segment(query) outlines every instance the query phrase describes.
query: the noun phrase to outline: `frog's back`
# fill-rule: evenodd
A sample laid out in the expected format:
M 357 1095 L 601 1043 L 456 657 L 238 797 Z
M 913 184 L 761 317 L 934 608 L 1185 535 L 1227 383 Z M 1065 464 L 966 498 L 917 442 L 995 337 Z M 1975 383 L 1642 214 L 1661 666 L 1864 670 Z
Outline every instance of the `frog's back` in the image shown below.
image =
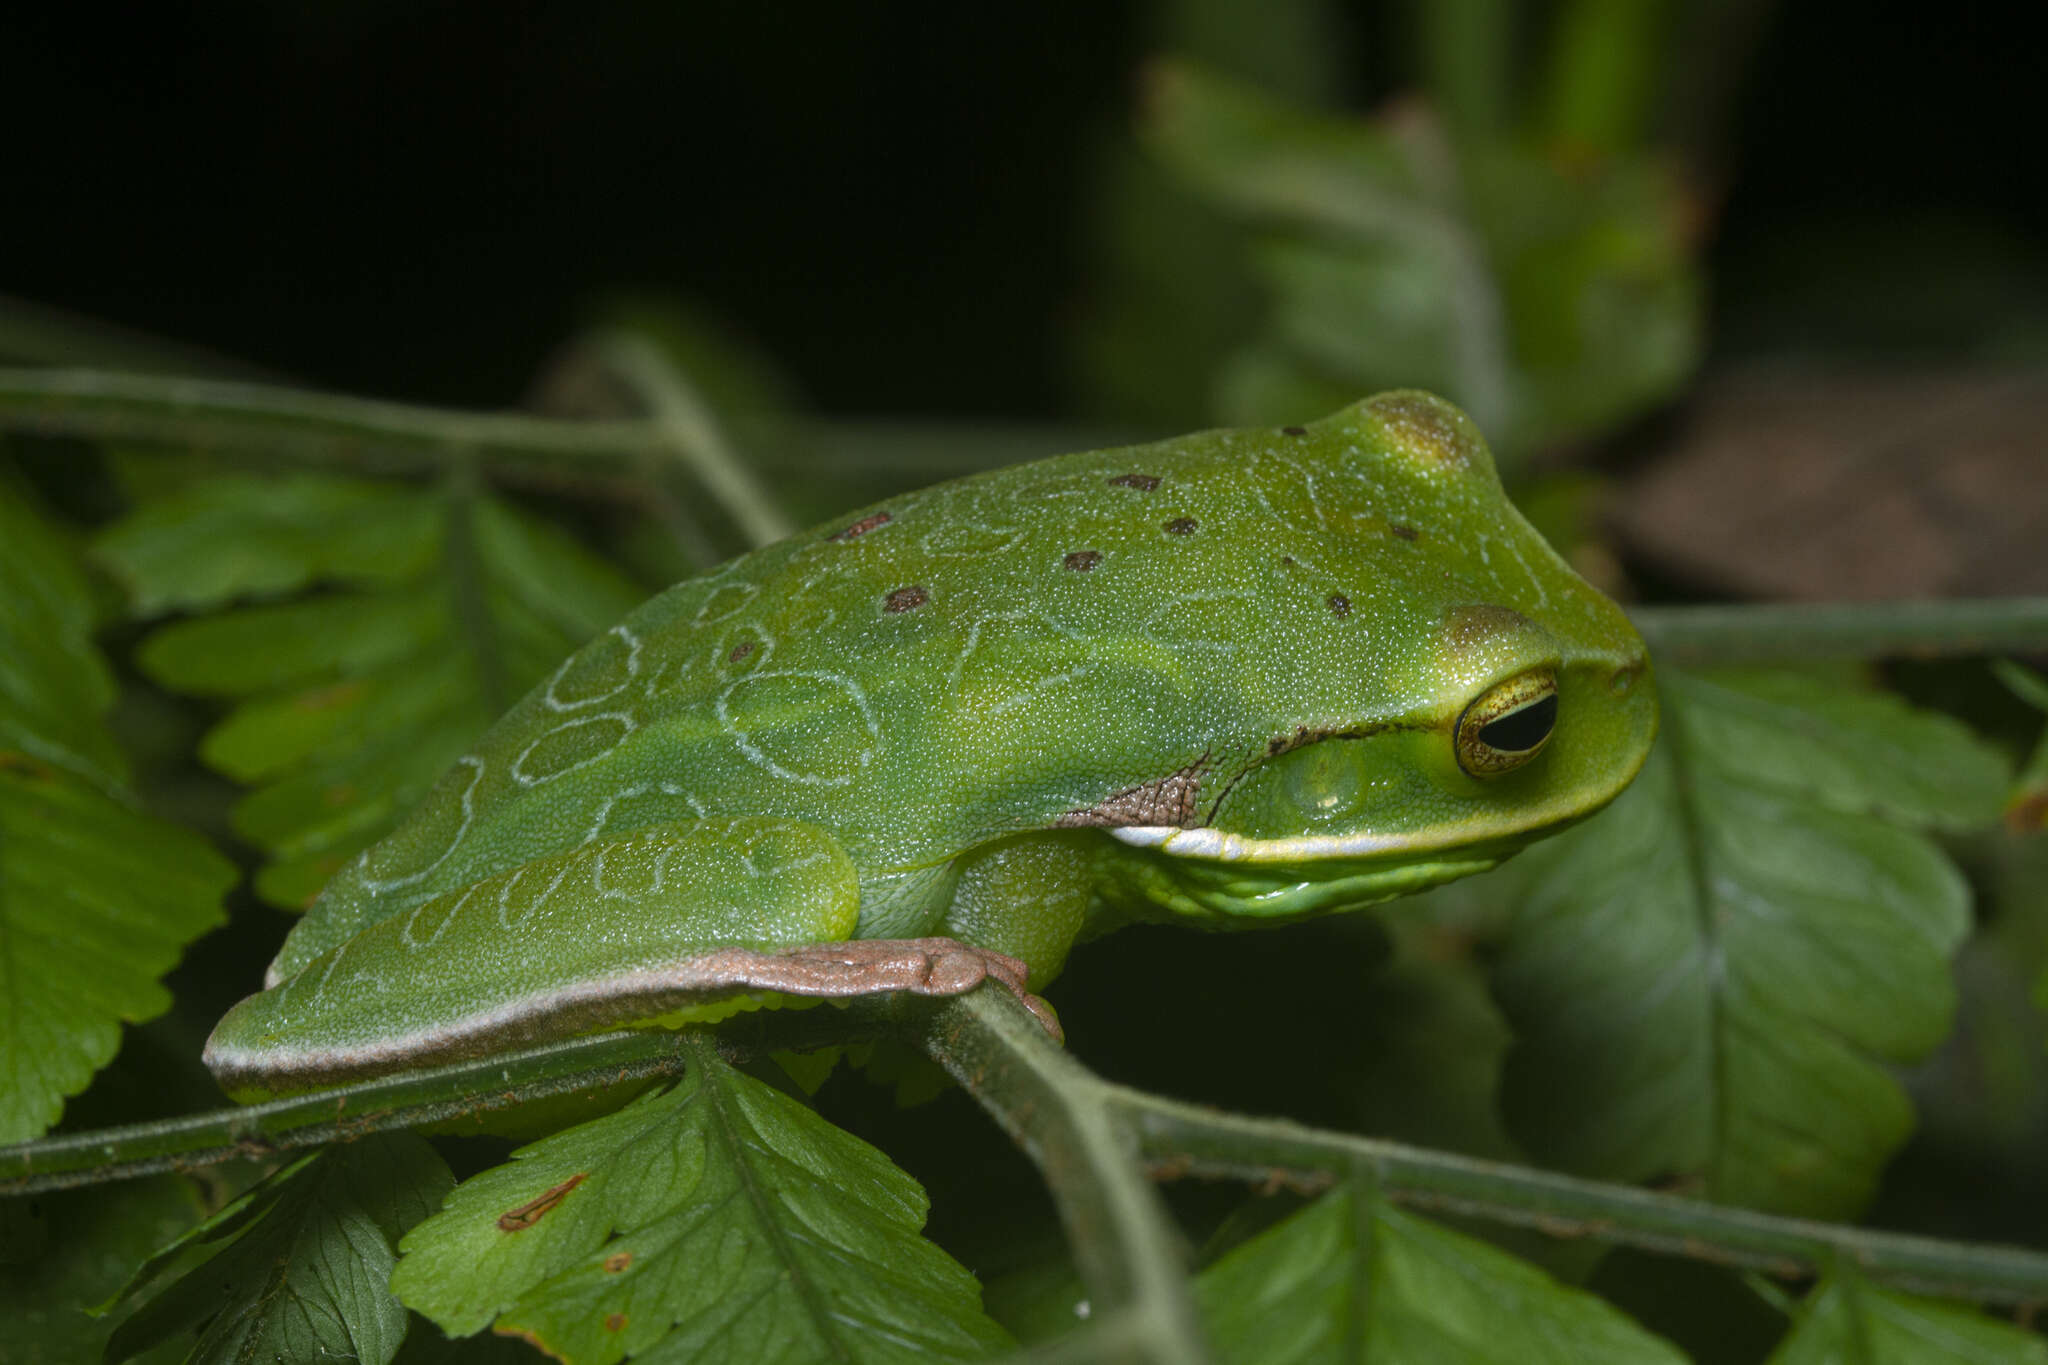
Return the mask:
M 1486 602 L 1535 613 L 1573 597 L 1569 572 L 1505 502 L 1477 434 L 1456 410 L 1419 394 L 1370 399 L 1309 428 L 1211 432 L 1153 445 L 1066 456 L 908 493 L 737 560 L 658 595 L 574 656 L 500 722 L 397 830 L 336 878 L 312 916 L 333 920 L 306 947 L 532 858 L 662 820 L 764 814 L 815 822 L 838 836 L 863 873 L 930 865 L 1004 832 L 1076 823 L 1134 798 L 1155 804 L 1131 823 L 1178 823 L 1198 782 L 1170 776 L 1242 768 L 1278 734 L 1401 710 L 1434 685 L 1412 648 L 1452 604 Z

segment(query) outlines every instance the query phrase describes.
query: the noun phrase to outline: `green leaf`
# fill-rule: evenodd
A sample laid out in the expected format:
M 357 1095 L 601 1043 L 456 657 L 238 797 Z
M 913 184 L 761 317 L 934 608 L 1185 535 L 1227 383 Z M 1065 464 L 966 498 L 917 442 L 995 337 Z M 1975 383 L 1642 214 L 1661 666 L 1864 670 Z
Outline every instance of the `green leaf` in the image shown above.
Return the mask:
M 91 640 L 93 616 L 91 590 L 65 539 L 47 524 L 28 500 L 0 481 L 0 753 L 17 750 L 109 787 L 126 780 L 127 766 L 102 718 L 115 697 L 113 677 Z
M 2031 832 L 2048 828 L 2048 733 L 2044 733 L 2031 753 L 2015 782 L 2006 804 L 2008 824 L 2016 831 Z M 1993 660 L 1994 672 L 2016 696 L 2042 712 L 2048 712 L 2048 678 L 2011 660 Z
M 135 810 L 123 788 L 126 764 L 101 715 L 113 697 L 110 675 L 90 640 L 90 592 L 63 542 L 6 485 L 0 485 L 0 1143 L 30 1139 L 44 1131 L 119 1047 L 122 1023 L 146 1020 L 168 1009 L 170 999 L 158 983 L 190 940 L 221 921 L 220 897 L 235 879 L 234 869 L 198 836 Z
M 492 721 L 578 645 L 622 616 L 642 595 L 634 585 L 561 532 L 494 498 L 456 486 L 438 491 L 389 487 L 324 476 L 212 479 L 150 502 L 99 538 L 98 550 L 126 579 L 139 609 L 217 605 L 231 596 L 340 584 L 350 588 L 233 609 L 159 629 L 138 655 L 144 670 L 170 688 L 239 702 L 201 746 L 208 763 L 256 789 L 235 807 L 234 827 L 273 859 L 257 878 L 257 890 L 275 904 L 303 905 L 349 857 L 388 830 Z
M 1370 1360 L 1376 1365 L 1635 1365 L 1682 1364 L 1680 1353 L 1589 1293 L 1558 1284 L 1540 1270 L 1491 1246 L 1390 1207 L 1352 1186 L 1344 1186 L 1228 1253 L 1198 1277 L 1195 1293 L 1221 1361 L 1253 1365 L 1305 1365 Z
M 387 583 L 417 577 L 427 570 L 437 551 L 443 521 L 433 500 L 401 487 L 311 474 L 264 477 L 216 474 L 146 504 L 96 540 L 95 555 L 123 582 L 140 614 L 217 606 L 242 596 L 268 596 L 301 589 L 317 581 Z
M 1923 1058 L 1947 1034 L 1955 1004 L 1948 959 L 1968 929 L 1968 889 L 1938 846 L 1906 825 L 1971 828 L 1994 818 L 2003 760 L 1957 724 L 1883 696 L 1833 689 L 1800 677 L 1751 675 L 1732 687 L 1666 670 L 1661 677 L 1665 731 L 1642 776 L 1604 815 L 1524 853 L 1498 875 L 1516 909 L 1493 985 L 1518 1034 L 1503 1075 L 1503 1106 L 1513 1134 L 1543 1160 L 1582 1173 L 1617 1179 L 1681 1178 L 1716 1200 L 1814 1216 L 1847 1215 L 1867 1202 L 1879 1170 L 1912 1128 L 1911 1106 L 1887 1066 Z
M 1961 1306 L 1880 1289 L 1851 1272 L 1830 1275 L 1802 1301 L 1796 1326 L 1769 1358 L 1769 1365 L 2016 1365 L 2048 1365 L 2048 1344 L 2033 1334 Z
M 701 1039 L 689 1074 L 678 1086 L 519 1150 L 512 1162 L 464 1182 L 441 1213 L 408 1235 L 393 1287 L 403 1300 L 457 1336 L 485 1328 L 522 1335 L 563 1361 L 867 1362 L 981 1358 L 1008 1344 L 1003 1331 L 983 1315 L 974 1278 L 919 1234 L 928 1208 L 922 1189 L 882 1155 L 779 1092 L 732 1069 Z
M 1699 281 L 1682 228 L 1681 188 L 1650 160 L 1613 157 L 1599 165 L 1567 164 L 1542 148 L 1504 140 L 1454 143 L 1418 109 L 1372 122 L 1297 108 L 1182 62 L 1157 67 L 1148 88 L 1144 133 L 1148 147 L 1205 201 L 1248 221 L 1257 233 L 1252 259 L 1272 302 L 1268 330 L 1247 344 L 1221 380 L 1226 421 L 1294 421 L 1327 406 L 1327 396 L 1414 385 L 1443 393 L 1469 410 L 1508 460 L 1535 446 L 1604 431 L 1673 393 L 1694 367 L 1700 345 Z
M 352 1144 L 325 1149 L 278 1172 L 148 1261 L 122 1297 L 134 1292 L 191 1249 L 219 1243 L 219 1250 L 152 1295 L 115 1330 L 104 1358 L 112 1365 L 179 1333 L 199 1329 L 192 1362 L 332 1359 L 381 1364 L 392 1359 L 407 1328 L 407 1312 L 387 1287 L 399 1237 L 433 1210 L 454 1184 L 446 1166 L 423 1140 L 408 1133 L 386 1133 Z
M 195 1185 L 185 1177 L 164 1175 L 129 1182 L 0 1201 L 0 1333 L 0 1365 L 72 1365 L 98 1357 L 112 1326 L 86 1311 L 119 1289 L 138 1261 L 188 1225 L 201 1210 Z M 150 1359 L 179 1360 L 183 1356 L 174 1343 Z

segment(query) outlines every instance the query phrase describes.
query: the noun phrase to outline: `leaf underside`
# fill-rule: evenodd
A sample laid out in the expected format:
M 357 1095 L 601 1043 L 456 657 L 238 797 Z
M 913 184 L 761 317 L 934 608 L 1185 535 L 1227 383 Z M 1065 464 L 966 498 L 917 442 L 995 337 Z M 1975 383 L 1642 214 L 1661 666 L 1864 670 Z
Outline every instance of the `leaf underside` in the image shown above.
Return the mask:
M 982 1313 L 974 1277 L 920 1235 L 927 1201 L 917 1184 L 876 1151 L 779 1092 L 732 1069 L 704 1042 L 679 1085 L 520 1150 L 513 1161 L 463 1183 L 443 1212 L 408 1235 L 393 1286 L 402 1299 L 456 1336 L 485 1328 L 522 1336 L 568 1362 L 730 1360 L 885 1362 L 983 1358 L 1009 1344 L 1005 1333 Z
M 1467 1365 L 1679 1365 L 1685 1357 L 1591 1293 L 1561 1285 L 1538 1269 L 1487 1244 L 1385 1205 L 1354 1185 L 1336 1188 L 1285 1221 L 1231 1251 L 1199 1276 L 1195 1289 L 1214 1346 L 1225 1365 Z
M 1802 1302 L 1795 1326 L 1770 1357 L 1767 1365 L 2048 1365 L 2048 1345 L 2037 1336 L 1966 1307 L 1880 1289 L 1846 1269 L 1825 1279 Z
M 1968 895 L 1962 877 L 1922 828 L 1979 828 L 1995 820 L 2005 763 L 1956 724 L 1881 695 L 1843 691 L 1794 676 L 1757 675 L 1720 684 L 1666 671 L 1664 735 L 1640 779 L 1602 817 L 1530 850 L 1498 874 L 1517 909 L 1493 984 L 1518 1034 L 1503 1076 L 1503 1106 L 1514 1135 L 1544 1160 L 1582 1173 L 1621 1180 L 1676 1179 L 1717 1200 L 1812 1216 L 1847 1216 L 1867 1202 L 1882 1165 L 1911 1130 L 1911 1106 L 1887 1067 L 1920 1059 L 1945 1037 L 1955 1004 L 1948 960 L 1968 929 Z
M 218 1243 L 219 1250 L 148 1297 L 114 1332 L 105 1357 L 111 1365 L 181 1333 L 196 1330 L 199 1338 L 188 1360 L 199 1362 L 348 1360 L 383 1365 L 394 1357 L 406 1332 L 408 1315 L 387 1286 L 399 1238 L 435 1208 L 453 1183 L 447 1167 L 422 1138 L 396 1131 L 327 1149 L 286 1167 L 152 1258 L 125 1293 L 133 1293 L 184 1251 Z

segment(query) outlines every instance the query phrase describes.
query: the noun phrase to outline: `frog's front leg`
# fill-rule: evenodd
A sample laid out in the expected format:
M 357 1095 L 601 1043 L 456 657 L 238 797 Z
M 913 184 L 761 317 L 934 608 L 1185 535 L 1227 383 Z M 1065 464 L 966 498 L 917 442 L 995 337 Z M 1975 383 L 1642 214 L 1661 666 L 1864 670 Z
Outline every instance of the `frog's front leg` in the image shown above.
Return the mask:
M 857 871 L 835 837 L 817 826 L 771 818 L 666 823 L 517 866 L 384 919 L 315 958 L 286 982 L 240 1003 L 225 1016 L 208 1042 L 205 1061 L 228 1092 L 241 1099 L 311 1089 L 624 1025 L 701 1021 L 730 1013 L 752 991 L 837 998 L 899 990 L 932 995 L 962 992 L 991 977 L 1019 995 L 1054 1029 L 1047 1010 L 1025 992 L 1026 966 L 1001 952 L 940 939 L 848 941 L 859 919 Z
M 647 1003 L 709 1001 L 737 993 L 762 990 L 809 998 L 841 998 L 898 992 L 932 996 L 959 995 L 991 980 L 1013 992 L 1057 1041 L 1064 1035 L 1048 1005 L 1027 990 L 1028 963 L 1008 954 L 945 937 L 835 941 L 766 952 L 737 948 L 724 949 L 677 964 L 666 981 L 655 986 Z M 637 1010 L 636 1018 L 667 1013 L 662 1007 Z
M 1028 970 L 1028 985 L 1040 990 L 1059 973 L 1071 948 L 1082 935 L 1096 901 L 1101 840 L 1099 830 L 1077 829 L 1032 832 L 1001 839 L 972 850 L 959 859 L 957 883 L 939 928 L 947 937 L 1020 960 Z

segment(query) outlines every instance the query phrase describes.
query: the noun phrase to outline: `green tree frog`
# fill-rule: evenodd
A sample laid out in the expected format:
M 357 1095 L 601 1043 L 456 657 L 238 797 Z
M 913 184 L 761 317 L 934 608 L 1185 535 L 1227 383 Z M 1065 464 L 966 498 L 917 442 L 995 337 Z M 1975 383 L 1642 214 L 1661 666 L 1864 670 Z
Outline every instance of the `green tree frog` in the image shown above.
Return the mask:
M 738 1008 L 881 991 L 960 992 L 990 977 L 1024 995 L 1055 976 L 1075 942 L 1140 919 L 1219 929 L 1261 926 L 1385 900 L 1479 871 L 1610 802 L 1643 764 L 1657 720 L 1645 648 L 1618 608 L 1575 575 L 1506 500 L 1483 439 L 1463 412 L 1419 391 L 1370 397 L 1310 426 L 1222 431 L 1029 463 L 889 499 L 667 589 L 567 660 L 459 760 L 403 824 L 340 872 L 286 939 L 260 992 L 230 1010 L 207 1043 L 206 1062 L 239 1098 L 301 1090 L 607 1028 L 708 1020 Z

